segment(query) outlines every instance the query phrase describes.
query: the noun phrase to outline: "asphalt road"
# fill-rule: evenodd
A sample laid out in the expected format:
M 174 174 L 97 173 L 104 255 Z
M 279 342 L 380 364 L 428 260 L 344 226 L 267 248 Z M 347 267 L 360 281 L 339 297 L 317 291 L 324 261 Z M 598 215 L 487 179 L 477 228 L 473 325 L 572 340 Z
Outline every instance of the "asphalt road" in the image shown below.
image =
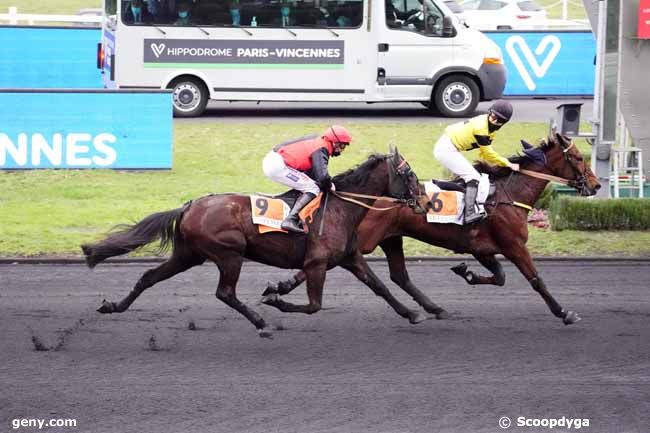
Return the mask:
M 432 116 L 428 109 L 417 103 L 381 103 L 375 104 L 357 103 L 263 102 L 258 105 L 256 102 L 223 102 L 211 101 L 203 117 L 188 119 L 175 119 L 179 122 L 212 122 L 216 120 L 231 122 L 291 121 L 325 121 L 329 122 L 360 121 L 372 121 L 376 122 L 393 121 L 405 122 L 442 121 L 449 122 L 455 120 Z M 582 112 L 582 121 L 590 121 L 593 117 L 593 99 L 554 99 L 510 99 L 514 106 L 513 121 L 545 122 L 555 115 L 557 105 L 564 103 L 583 103 Z M 479 104 L 476 114 L 486 113 L 491 102 L 484 102 Z
M 503 287 L 469 286 L 447 269 L 456 262 L 409 262 L 410 272 L 416 284 L 453 315 L 450 320 L 430 320 L 412 326 L 343 270 L 329 272 L 324 297 L 324 310 L 312 316 L 283 314 L 264 305 L 254 307 L 279 328 L 273 340 L 261 339 L 247 321 L 213 297 L 219 273 L 211 264 L 196 268 L 146 291 L 129 312 L 103 316 L 93 311 L 104 297 L 112 301 L 124 296 L 150 264 L 100 265 L 94 272 L 80 265 L 0 265 L 0 431 L 12 431 L 12 419 L 77 419 L 76 428 L 40 430 L 56 432 L 184 433 L 199 432 L 386 432 L 499 432 L 499 418 L 509 416 L 514 432 L 573 431 L 577 428 L 517 427 L 519 416 L 537 424 L 544 418 L 580 420 L 581 432 L 649 432 L 650 426 L 650 298 L 648 286 L 648 262 L 541 262 L 538 267 L 550 290 L 565 307 L 578 311 L 584 320 L 567 327 L 549 313 L 544 303 L 512 266 L 506 265 L 507 284 Z M 266 281 L 287 277 L 287 271 L 246 262 L 237 291 L 241 299 L 255 305 Z M 383 281 L 388 281 L 383 261 L 371 264 Z M 393 285 L 388 285 L 401 300 L 416 309 L 416 305 Z M 307 299 L 302 287 L 289 296 L 295 303 Z M 58 350 L 36 351 L 34 341 L 46 347 Z M 14 431 L 36 432 L 34 427 Z M 190 321 L 199 329 L 188 330 Z

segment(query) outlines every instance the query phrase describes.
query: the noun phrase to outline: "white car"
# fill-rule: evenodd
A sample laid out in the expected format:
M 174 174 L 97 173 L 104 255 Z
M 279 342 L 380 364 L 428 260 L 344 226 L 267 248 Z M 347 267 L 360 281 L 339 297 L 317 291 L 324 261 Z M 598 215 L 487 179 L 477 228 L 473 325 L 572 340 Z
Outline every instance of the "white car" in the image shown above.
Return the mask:
M 461 4 L 464 10 L 463 14 L 465 22 L 471 27 L 481 30 L 523 29 L 545 28 L 547 20 L 546 11 L 536 3 L 530 0 L 467 0 Z
M 463 7 L 461 6 L 457 0 L 444 0 L 445 5 L 462 21 L 464 21 L 465 20 L 464 11 Z

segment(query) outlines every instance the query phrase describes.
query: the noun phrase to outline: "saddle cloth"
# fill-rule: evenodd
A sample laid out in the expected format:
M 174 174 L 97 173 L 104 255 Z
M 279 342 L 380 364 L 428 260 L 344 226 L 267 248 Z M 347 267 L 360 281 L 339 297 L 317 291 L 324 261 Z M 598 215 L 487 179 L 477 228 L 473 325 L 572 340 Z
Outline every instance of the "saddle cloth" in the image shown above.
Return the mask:
M 294 193 L 285 193 L 277 196 L 259 195 L 250 195 L 252 223 L 258 225 L 259 233 L 276 232 L 281 232 L 288 233 L 280 228 L 282 222 L 288 215 L 298 195 Z M 322 195 L 321 193 L 298 213 L 301 219 L 307 223 L 311 222 L 314 214 L 319 207 Z
M 425 182 L 425 191 L 432 204 L 432 208 L 427 212 L 427 222 L 432 223 L 451 223 L 461 225 L 464 223 L 464 193 L 459 191 L 444 190 L 432 181 Z M 477 203 L 481 211 L 485 210 L 483 206 L 491 191 L 491 185 L 487 174 L 481 174 L 477 199 Z

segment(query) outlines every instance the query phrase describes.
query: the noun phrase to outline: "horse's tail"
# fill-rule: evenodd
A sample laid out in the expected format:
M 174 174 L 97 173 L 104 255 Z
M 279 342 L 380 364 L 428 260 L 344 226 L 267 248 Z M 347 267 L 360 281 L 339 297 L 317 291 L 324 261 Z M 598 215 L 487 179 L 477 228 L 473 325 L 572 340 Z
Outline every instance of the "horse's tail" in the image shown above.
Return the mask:
M 160 244 L 158 248 L 158 253 L 162 253 L 170 247 L 175 248 L 178 242 L 182 242 L 182 237 L 178 229 L 179 222 L 187 206 L 183 207 L 164 212 L 155 213 L 146 217 L 136 224 L 130 225 L 119 225 L 113 228 L 112 233 L 102 241 L 92 244 L 81 245 L 88 267 L 92 268 L 108 258 L 128 253 L 138 249 L 160 238 Z

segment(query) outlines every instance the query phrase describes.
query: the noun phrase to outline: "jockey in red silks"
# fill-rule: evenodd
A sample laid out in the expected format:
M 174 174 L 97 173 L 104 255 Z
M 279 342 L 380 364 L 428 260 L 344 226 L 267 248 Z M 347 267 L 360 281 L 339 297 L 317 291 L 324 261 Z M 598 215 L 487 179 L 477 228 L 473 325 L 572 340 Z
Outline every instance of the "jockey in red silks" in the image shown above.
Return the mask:
M 272 180 L 302 192 L 297 199 L 288 216 L 281 224 L 281 229 L 299 233 L 306 233 L 300 222 L 299 212 L 308 204 L 322 191 L 326 191 L 333 187 L 328 171 L 328 164 L 330 156 L 339 156 L 353 139 L 347 129 L 341 126 L 334 125 L 330 127 L 320 136 L 316 135 L 303 137 L 276 145 L 265 157 L 263 161 L 263 170 L 265 175 Z

